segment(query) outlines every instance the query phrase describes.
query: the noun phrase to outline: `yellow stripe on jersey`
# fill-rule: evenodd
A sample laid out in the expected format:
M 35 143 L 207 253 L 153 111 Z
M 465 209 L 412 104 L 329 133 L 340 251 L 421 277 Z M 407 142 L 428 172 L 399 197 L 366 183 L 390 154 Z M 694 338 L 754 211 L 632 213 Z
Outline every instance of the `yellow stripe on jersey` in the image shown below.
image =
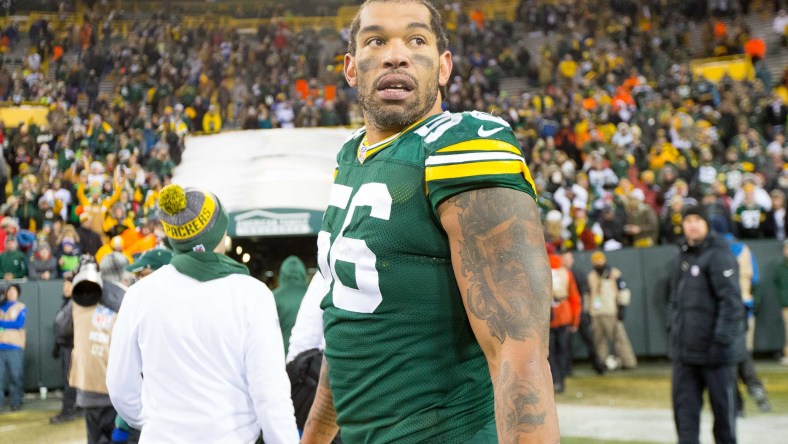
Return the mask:
M 437 150 L 438 153 L 465 151 L 501 151 L 514 153 L 520 155 L 522 154 L 520 149 L 509 143 L 504 141 L 488 139 L 477 139 L 466 141 Z
M 367 151 L 365 156 L 365 160 L 369 158 L 376 153 L 389 146 L 393 143 L 396 139 L 387 143 L 375 148 L 371 149 Z
M 450 179 L 485 175 L 500 174 L 522 174 L 535 193 L 536 188 L 527 165 L 522 161 L 511 160 L 509 161 L 491 161 L 449 165 L 433 166 L 425 168 L 425 178 L 427 182 L 435 180 Z

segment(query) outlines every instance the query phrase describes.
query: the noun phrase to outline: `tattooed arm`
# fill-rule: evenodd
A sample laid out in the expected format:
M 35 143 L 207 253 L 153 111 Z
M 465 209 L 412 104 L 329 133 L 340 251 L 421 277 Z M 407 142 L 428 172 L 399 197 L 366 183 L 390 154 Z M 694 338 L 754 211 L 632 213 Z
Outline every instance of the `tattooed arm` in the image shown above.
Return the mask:
M 500 444 L 535 443 L 559 443 L 558 423 L 553 392 L 552 379 L 547 359 L 548 353 L 551 277 L 538 210 L 534 199 L 519 191 L 505 188 L 490 188 L 461 193 L 440 204 L 438 211 L 441 222 L 449 237 L 454 271 L 471 326 L 487 358 L 494 388 L 496 424 Z
M 336 413 L 333 403 L 333 397 L 330 386 L 328 375 L 328 365 L 324 357 L 322 363 L 318 387 L 309 415 L 305 424 L 302 439 L 302 444 L 312 444 L 331 443 L 339 429 L 336 423 Z

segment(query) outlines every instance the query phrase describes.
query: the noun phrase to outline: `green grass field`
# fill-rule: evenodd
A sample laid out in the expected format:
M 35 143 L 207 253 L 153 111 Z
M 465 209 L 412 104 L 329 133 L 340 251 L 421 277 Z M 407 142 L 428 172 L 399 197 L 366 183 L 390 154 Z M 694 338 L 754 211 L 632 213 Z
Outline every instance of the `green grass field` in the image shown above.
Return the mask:
M 641 408 L 671 408 L 670 391 L 670 368 L 668 362 L 662 363 L 648 363 L 633 371 L 619 371 L 603 376 L 598 376 L 582 368 L 571 378 L 567 382 L 565 392 L 556 398 L 558 403 L 586 405 Z M 768 392 L 772 406 L 772 413 L 788 414 L 788 367 L 780 365 L 772 361 L 759 361 L 756 365 L 756 369 Z M 746 393 L 746 390 L 742 384 L 740 388 L 745 395 L 745 414 L 759 413 Z
M 560 409 L 560 405 L 575 405 L 670 409 L 670 368 L 667 362 L 645 363 L 635 371 L 617 371 L 604 376 L 598 376 L 590 371 L 587 364 L 578 363 L 573 377 L 567 380 L 567 390 L 556 398 Z M 19 412 L 0 414 L 0 442 L 19 444 L 47 444 L 51 443 L 68 444 L 85 443 L 85 428 L 83 419 L 60 425 L 49 425 L 48 418 L 56 413 L 59 406 L 58 400 L 50 398 L 47 402 L 33 399 L 27 401 L 24 409 Z M 752 401 L 745 395 L 745 415 L 788 415 L 788 368 L 769 361 L 761 361 L 756 364 L 756 368 L 768 391 L 772 405 L 772 412 L 766 414 L 759 412 Z M 591 437 L 564 437 L 561 442 L 567 444 L 653 444 L 646 441 L 616 441 L 595 439 Z
M 564 437 L 560 440 L 562 444 L 620 444 L 625 443 L 622 441 L 600 440 L 589 438 L 568 438 Z M 655 444 L 650 442 L 644 441 L 626 441 L 627 444 Z

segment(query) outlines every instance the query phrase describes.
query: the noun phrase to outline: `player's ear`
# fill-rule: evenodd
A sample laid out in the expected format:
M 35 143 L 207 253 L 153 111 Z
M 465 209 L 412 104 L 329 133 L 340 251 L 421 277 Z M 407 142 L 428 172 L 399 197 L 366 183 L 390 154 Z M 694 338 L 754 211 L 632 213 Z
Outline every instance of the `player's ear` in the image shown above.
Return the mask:
M 448 84 L 449 80 L 452 70 L 452 59 L 451 54 L 448 50 L 443 52 L 439 57 L 439 86 L 445 86 Z
M 349 86 L 353 87 L 357 87 L 357 82 L 355 62 L 355 58 L 347 52 L 344 59 L 344 69 L 343 67 L 344 74 Z

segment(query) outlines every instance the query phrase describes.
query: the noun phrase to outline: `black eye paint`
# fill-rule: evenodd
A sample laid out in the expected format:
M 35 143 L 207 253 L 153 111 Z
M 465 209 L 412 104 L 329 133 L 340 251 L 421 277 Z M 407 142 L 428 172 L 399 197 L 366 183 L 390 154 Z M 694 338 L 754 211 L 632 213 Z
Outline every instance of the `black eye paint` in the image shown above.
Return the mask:
M 370 57 L 363 59 L 356 59 L 356 70 L 359 72 L 368 72 L 374 69 L 377 64 L 377 62 L 374 57 Z
M 420 54 L 415 54 L 412 56 L 413 62 L 423 66 L 424 68 L 431 69 L 435 66 L 434 59 L 428 56 Z

